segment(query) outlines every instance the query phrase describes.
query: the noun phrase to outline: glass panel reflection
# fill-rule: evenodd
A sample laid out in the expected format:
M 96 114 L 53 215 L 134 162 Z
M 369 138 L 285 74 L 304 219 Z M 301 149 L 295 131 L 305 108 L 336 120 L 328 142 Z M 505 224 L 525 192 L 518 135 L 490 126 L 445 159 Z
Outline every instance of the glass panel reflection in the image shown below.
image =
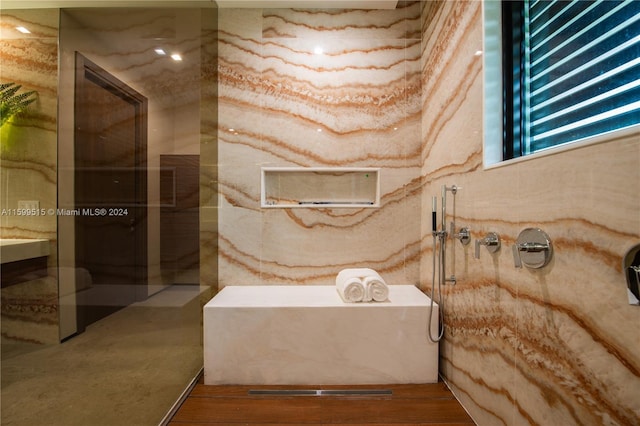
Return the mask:
M 0 37 L 1 83 L 14 82 L 37 92 L 37 100 L 23 113 L 11 118 L 2 127 L 0 211 L 30 213 L 1 215 L 1 240 L 33 239 L 49 245 L 45 256 L 2 263 L 2 274 L 12 278 L 2 285 L 2 320 L 1 423 L 20 425 L 66 425 L 159 424 L 202 367 L 201 315 L 203 303 L 211 298 L 216 272 L 211 268 L 207 285 L 200 284 L 200 147 L 204 132 L 210 140 L 211 118 L 201 111 L 215 111 L 215 39 L 216 9 L 164 9 L 79 8 L 63 9 L 2 10 L 2 33 Z M 25 27 L 29 33 L 11 29 Z

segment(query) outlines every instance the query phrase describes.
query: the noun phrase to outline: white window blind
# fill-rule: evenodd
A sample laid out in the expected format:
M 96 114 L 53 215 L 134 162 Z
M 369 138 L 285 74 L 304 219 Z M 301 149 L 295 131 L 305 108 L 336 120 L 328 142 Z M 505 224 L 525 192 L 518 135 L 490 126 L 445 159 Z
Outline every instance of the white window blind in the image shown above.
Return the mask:
M 531 0 L 524 2 L 523 55 L 520 59 L 523 73 L 522 101 L 522 156 L 551 147 L 640 125 L 640 0 L 616 1 L 551 1 Z

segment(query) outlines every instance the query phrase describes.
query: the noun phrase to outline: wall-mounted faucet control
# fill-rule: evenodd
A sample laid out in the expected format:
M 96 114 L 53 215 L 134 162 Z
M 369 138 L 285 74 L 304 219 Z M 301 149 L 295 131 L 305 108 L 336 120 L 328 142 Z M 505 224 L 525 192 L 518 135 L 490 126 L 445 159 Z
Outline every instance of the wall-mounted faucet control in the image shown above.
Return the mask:
M 525 267 L 536 269 L 541 268 L 547 265 L 551 258 L 553 253 L 553 249 L 550 238 L 545 232 L 538 228 L 525 228 L 519 235 L 513 248 L 514 261 L 517 268 L 521 268 L 524 263 Z
M 483 245 L 487 247 L 487 249 L 490 253 L 494 253 L 500 249 L 501 243 L 500 238 L 498 234 L 494 232 L 489 232 L 483 239 L 475 241 L 475 258 L 478 259 L 480 258 L 480 246 Z
M 451 226 L 451 236 L 459 240 L 463 245 L 467 245 L 469 244 L 471 239 L 470 235 L 470 231 L 468 227 L 464 227 L 460 228 L 459 232 L 455 233 L 455 225 L 452 221 Z

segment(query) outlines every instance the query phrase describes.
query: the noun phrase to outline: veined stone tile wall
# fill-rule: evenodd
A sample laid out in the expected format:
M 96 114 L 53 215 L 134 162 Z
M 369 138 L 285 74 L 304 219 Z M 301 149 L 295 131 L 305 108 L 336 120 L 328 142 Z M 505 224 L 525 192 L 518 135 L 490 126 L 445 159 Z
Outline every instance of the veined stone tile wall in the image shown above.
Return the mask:
M 57 163 L 57 106 L 58 22 L 57 13 L 42 10 L 37 11 L 3 11 L 0 23 L 0 82 L 5 83 L 13 82 L 22 86 L 20 93 L 32 90 L 37 91 L 37 100 L 30 107 L 28 112 L 7 122 L 1 129 L 0 178 L 0 208 L 9 210 L 18 209 L 19 201 L 37 200 L 46 214 L 30 216 L 3 214 L 0 218 L 0 237 L 8 239 L 36 238 L 49 240 L 48 277 L 28 281 L 2 289 L 2 339 L 40 343 L 58 343 L 58 298 L 56 273 L 57 257 L 57 230 L 56 215 L 48 212 L 56 207 Z M 31 29 L 31 34 L 23 34 L 16 30 L 17 25 Z
M 367 266 L 377 270 L 391 284 L 417 284 L 420 249 L 420 3 L 408 3 L 392 11 L 220 9 L 219 14 L 219 241 L 219 288 L 229 285 L 256 284 L 325 285 L 333 283 L 338 272 L 344 267 Z M 263 166 L 300 167 L 381 167 L 381 208 L 354 209 L 260 209 L 260 172 Z M 317 46 L 323 54 L 314 53 Z
M 456 240 L 448 244 L 448 268 L 458 277 L 458 284 L 445 287 L 445 338 L 441 346 L 441 372 L 479 425 L 640 425 L 640 308 L 628 304 L 625 278 L 621 266 L 625 252 L 640 241 L 640 166 L 640 136 L 628 137 L 487 170 L 483 170 L 483 99 L 482 58 L 474 53 L 483 48 L 482 3 L 475 1 L 423 2 L 422 19 L 422 170 L 426 184 L 423 191 L 423 211 L 429 212 L 431 196 L 440 194 L 441 184 L 462 186 L 456 197 L 457 226 L 470 226 L 474 239 L 484 237 L 487 232 L 497 232 L 502 238 L 502 250 L 492 255 L 482 246 L 479 260 L 473 257 L 474 244 L 464 247 Z M 556 251 L 550 264 L 541 270 L 515 269 L 511 248 L 521 229 L 538 226 L 548 232 Z M 422 258 L 421 283 L 431 282 L 431 257 Z M 430 229 L 423 224 L 423 240 L 430 245 Z

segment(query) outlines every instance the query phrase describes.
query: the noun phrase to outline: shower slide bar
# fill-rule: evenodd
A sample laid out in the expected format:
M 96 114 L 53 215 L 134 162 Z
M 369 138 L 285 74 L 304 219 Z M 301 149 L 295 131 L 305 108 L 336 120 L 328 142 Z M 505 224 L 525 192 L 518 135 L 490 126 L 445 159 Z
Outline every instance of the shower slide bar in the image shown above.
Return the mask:
M 432 224 L 433 246 L 433 266 L 431 284 L 431 292 L 430 297 L 431 301 L 428 326 L 429 333 L 429 338 L 433 343 L 440 341 L 444 334 L 444 307 L 442 293 L 442 286 L 448 283 L 455 285 L 457 281 L 455 275 L 446 276 L 446 241 L 449 236 L 457 239 L 464 245 L 470 244 L 470 232 L 468 228 L 461 228 L 458 233 L 455 232 L 456 228 L 455 219 L 456 215 L 455 208 L 455 196 L 457 192 L 461 187 L 454 185 L 450 187 L 443 185 L 441 195 L 441 223 L 440 230 L 438 230 L 437 217 L 437 197 L 432 197 Z M 446 207 L 447 209 L 447 192 L 453 193 L 453 211 L 450 232 L 448 232 L 446 224 L 447 218 Z M 439 331 L 437 336 L 431 335 L 431 327 L 434 302 L 438 304 Z

